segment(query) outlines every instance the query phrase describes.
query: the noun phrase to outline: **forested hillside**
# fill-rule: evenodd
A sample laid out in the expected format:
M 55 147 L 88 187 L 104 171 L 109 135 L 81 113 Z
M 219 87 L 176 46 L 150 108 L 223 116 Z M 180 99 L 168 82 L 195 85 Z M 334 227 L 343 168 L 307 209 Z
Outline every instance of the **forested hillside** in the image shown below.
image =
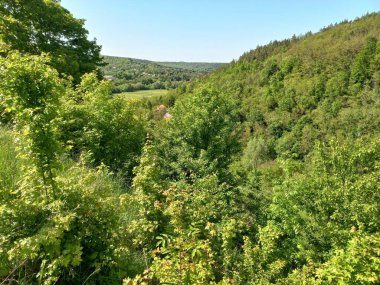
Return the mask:
M 233 97 L 239 104 L 241 119 L 247 139 L 258 138 L 263 139 L 268 147 L 269 160 L 277 157 L 302 159 L 314 146 L 315 140 L 327 141 L 331 138 L 343 139 L 348 138 L 352 139 L 379 132 L 379 121 L 377 100 L 379 93 L 379 69 L 378 40 L 380 36 L 380 14 L 373 14 L 352 22 L 344 22 L 336 26 L 331 26 L 314 35 L 309 34 L 280 42 L 276 41 L 246 53 L 237 61 L 212 74 L 200 84 L 189 84 L 189 90 L 199 90 L 208 87 Z
M 155 100 L 131 100 L 112 92 L 112 81 L 100 80 L 96 67 L 102 65 L 97 52 L 89 65 L 78 56 L 77 65 L 87 67 L 71 69 L 70 61 L 57 61 L 57 52 L 50 52 L 45 36 L 54 34 L 61 59 L 67 59 L 79 50 L 87 55 L 101 48 L 93 41 L 76 43 L 64 26 L 58 25 L 51 32 L 44 21 L 77 23 L 76 30 L 86 34 L 82 21 L 76 19 L 55 0 L 3 0 L 0 10 L 8 14 L 0 23 L 0 85 L 0 284 L 300 284 L 380 284 L 380 12 L 328 27 L 315 34 L 308 34 L 279 42 L 275 41 L 246 53 L 238 60 L 176 89 L 174 106 L 157 105 Z M 29 17 L 36 4 L 43 11 L 55 11 L 55 18 Z M 17 37 L 18 27 L 26 27 L 42 41 L 35 41 L 34 37 Z
M 176 68 L 178 68 L 200 72 L 210 72 L 214 71 L 224 64 L 222 63 L 216 63 L 196 62 L 168 62 L 164 61 L 166 62 L 156 62 L 159 64 L 165 66 Z
M 380 282 L 380 234 L 379 230 L 380 202 L 379 173 L 380 139 L 380 13 L 328 27 L 315 34 L 309 34 L 257 48 L 242 55 L 240 59 L 220 69 L 201 81 L 190 83 L 173 108 L 173 118 L 146 148 L 135 179 L 136 194 L 141 202 L 140 229 L 147 228 L 146 248 L 158 237 L 158 245 L 153 247 L 154 259 L 149 272 L 151 283 L 158 279 L 161 283 L 188 284 L 374 284 Z
M 130 92 L 140 90 L 165 89 L 172 89 L 177 88 L 179 84 L 188 82 L 193 79 L 198 78 L 210 72 L 215 70 L 223 64 L 217 63 L 198 63 L 176 62 L 155 62 L 146 60 L 118 57 L 104 56 L 104 60 L 106 63 L 102 70 L 106 78 L 113 81 L 113 93 Z

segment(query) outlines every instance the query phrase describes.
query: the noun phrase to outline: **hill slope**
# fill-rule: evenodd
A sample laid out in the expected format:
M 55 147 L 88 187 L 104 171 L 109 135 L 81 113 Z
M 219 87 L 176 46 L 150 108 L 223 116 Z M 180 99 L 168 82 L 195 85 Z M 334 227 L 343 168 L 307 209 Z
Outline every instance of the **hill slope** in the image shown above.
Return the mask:
M 320 32 L 266 45 L 244 54 L 240 59 L 197 81 L 177 91 L 181 97 L 170 111 L 172 118 L 158 130 L 152 144 L 148 144 L 146 152 L 135 178 L 136 195 L 142 206 L 139 229 L 149 228 L 160 241 L 153 251 L 154 259 L 148 273 L 151 282 L 182 284 L 319 284 L 379 284 L 380 280 L 380 194 L 380 12 L 357 20 L 332 26 Z
M 114 92 L 116 93 L 140 90 L 157 89 L 172 89 L 177 87 L 180 83 L 189 81 L 199 77 L 217 69 L 217 68 L 223 64 L 217 63 L 201 63 L 179 62 L 156 62 L 145 60 L 120 57 L 104 56 L 104 61 L 108 64 L 102 68 L 105 78 L 114 80 Z
M 246 137 L 262 137 L 269 143 L 272 157 L 280 156 L 301 158 L 311 150 L 315 139 L 326 139 L 332 136 L 345 137 L 356 137 L 380 131 L 379 95 L 380 77 L 380 13 L 375 13 L 354 21 L 346 21 L 340 24 L 326 28 L 315 34 L 309 34 L 280 42 L 276 41 L 248 52 L 241 56 L 239 60 L 223 67 L 199 83 L 191 84 L 187 90 L 197 90 L 208 87 L 230 95 L 239 100 L 242 120 L 246 128 Z
M 197 62 L 155 62 L 158 64 L 164 66 L 170 67 L 177 68 L 199 72 L 201 72 L 205 73 L 214 71 L 223 65 L 223 63 L 217 63 Z

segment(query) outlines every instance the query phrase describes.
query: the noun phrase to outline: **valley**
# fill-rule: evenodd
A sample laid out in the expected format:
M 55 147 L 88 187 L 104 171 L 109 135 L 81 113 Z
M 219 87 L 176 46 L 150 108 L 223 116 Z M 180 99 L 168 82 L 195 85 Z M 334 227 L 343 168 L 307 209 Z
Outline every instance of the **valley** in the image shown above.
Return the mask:
M 380 285 L 380 12 L 373 12 L 310 32 L 252 47 L 230 63 L 176 62 L 160 62 L 101 55 L 101 47 L 95 40 L 89 40 L 84 20 L 76 18 L 59 0 L 0 0 L 0 39 L 0 284 L 51 285 L 79 284 L 172 285 L 243 285 L 247 284 L 276 285 Z M 168 29 L 177 36 L 178 46 L 185 49 L 183 32 L 196 36 L 206 55 L 212 43 L 205 35 L 206 28 L 219 28 L 215 34 L 251 37 L 241 32 L 248 22 L 247 16 L 239 30 L 234 25 L 245 10 L 233 2 L 223 17 L 214 10 L 223 7 L 203 4 L 196 17 L 179 7 L 181 13 L 167 17 L 167 11 L 176 7 L 174 3 L 113 3 L 109 1 L 107 9 L 113 9 L 112 17 L 117 18 L 120 7 L 127 7 L 121 16 L 126 23 L 139 6 L 144 11 L 139 17 L 148 16 L 149 32 L 145 41 L 165 43 Z M 155 27 L 150 21 L 155 16 L 167 25 L 162 40 L 152 32 Z M 91 11 L 98 2 L 85 3 L 77 0 L 74 4 Z M 231 17 L 235 20 L 229 30 L 218 27 Z M 278 8 L 262 2 L 270 15 Z M 295 17 L 299 15 L 291 9 L 279 7 Z M 105 14 L 103 9 L 99 20 L 103 25 Z M 214 13 L 220 23 L 209 20 Z M 319 3 L 324 15 L 328 8 Z M 140 34 L 130 29 L 136 40 Z M 345 1 L 343 9 L 354 4 Z M 249 13 L 260 9 L 257 3 Z

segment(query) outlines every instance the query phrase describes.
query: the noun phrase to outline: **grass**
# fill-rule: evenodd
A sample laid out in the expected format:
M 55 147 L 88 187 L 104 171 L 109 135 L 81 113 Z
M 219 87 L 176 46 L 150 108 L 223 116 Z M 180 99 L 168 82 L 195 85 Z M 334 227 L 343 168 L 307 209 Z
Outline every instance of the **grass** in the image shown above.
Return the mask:
M 127 98 L 134 99 L 138 99 L 156 97 L 163 96 L 167 94 L 168 92 L 168 90 L 164 90 L 161 89 L 157 90 L 144 90 L 131 92 L 127 92 L 119 93 L 118 96 L 124 96 Z
M 5 190 L 10 190 L 15 189 L 18 180 L 20 176 L 19 160 L 16 156 L 16 152 L 13 135 L 11 131 L 3 127 L 0 127 L 0 201 L 2 197 L 5 193 Z M 4 190 L 3 193 L 1 190 Z

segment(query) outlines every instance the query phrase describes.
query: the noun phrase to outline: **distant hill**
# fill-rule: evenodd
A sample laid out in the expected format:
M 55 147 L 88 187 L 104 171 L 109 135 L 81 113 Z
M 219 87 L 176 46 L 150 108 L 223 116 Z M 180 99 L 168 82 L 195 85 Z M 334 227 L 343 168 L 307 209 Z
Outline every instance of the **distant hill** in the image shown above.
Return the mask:
M 139 90 L 166 89 L 172 89 L 178 87 L 179 84 L 186 82 L 204 75 L 215 70 L 223 64 L 221 63 L 177 62 L 157 62 L 146 60 L 121 57 L 108 56 L 104 56 L 104 60 L 108 64 L 102 68 L 105 78 L 114 81 L 113 92 L 115 93 L 136 91 Z
M 189 70 L 195 71 L 198 72 L 210 72 L 214 71 L 224 64 L 225 63 L 216 63 L 196 62 L 155 62 L 158 64 L 164 66 Z

